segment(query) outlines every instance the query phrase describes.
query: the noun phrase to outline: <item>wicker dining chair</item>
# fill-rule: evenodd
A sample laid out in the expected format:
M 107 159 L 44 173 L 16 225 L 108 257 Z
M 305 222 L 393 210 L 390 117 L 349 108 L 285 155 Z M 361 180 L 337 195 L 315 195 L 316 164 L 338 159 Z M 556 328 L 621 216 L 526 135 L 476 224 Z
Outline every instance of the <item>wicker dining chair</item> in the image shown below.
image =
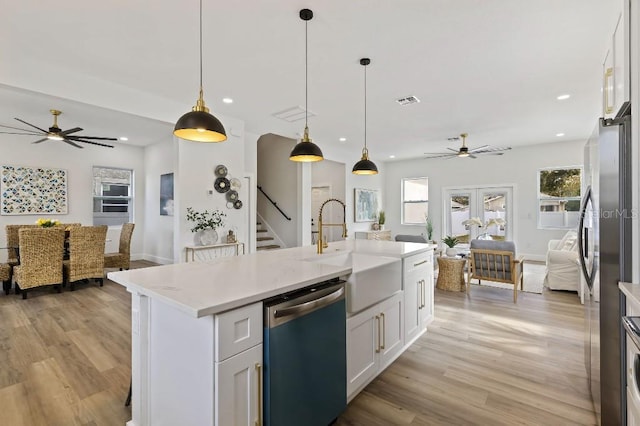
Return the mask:
M 64 277 L 64 282 L 70 284 L 70 290 L 74 291 L 76 282 L 84 280 L 93 279 L 103 287 L 104 269 L 104 251 L 107 229 L 106 225 L 88 226 L 72 227 L 69 231 L 69 259 L 63 261 Z
M 58 293 L 63 282 L 63 265 L 62 267 L 64 248 L 64 229 L 57 227 L 46 228 L 38 227 L 21 228 L 18 232 L 19 236 L 20 264 L 14 267 L 14 275 L 16 286 L 16 293 L 22 293 L 22 298 L 27 299 L 27 292 L 34 288 L 52 285 L 57 286 Z
M 133 223 L 124 223 L 122 227 L 120 235 L 119 248 L 119 252 L 115 253 L 108 253 L 104 254 L 104 261 L 105 259 L 104 268 L 118 268 L 121 270 L 130 268 L 130 250 L 132 234 L 135 226 Z
M 2 281 L 3 285 L 3 289 L 6 295 L 10 294 L 11 286 L 11 269 L 12 269 L 10 265 L 5 263 L 1 263 L 3 264 L 0 264 L 0 281 Z
M 19 240 L 19 233 L 18 233 L 21 228 L 39 228 L 39 225 L 31 224 L 27 225 L 23 224 L 16 224 L 12 225 L 5 225 L 6 236 L 7 258 L 7 263 L 11 267 L 10 274 L 10 281 L 14 273 L 13 268 L 19 264 L 18 254 Z

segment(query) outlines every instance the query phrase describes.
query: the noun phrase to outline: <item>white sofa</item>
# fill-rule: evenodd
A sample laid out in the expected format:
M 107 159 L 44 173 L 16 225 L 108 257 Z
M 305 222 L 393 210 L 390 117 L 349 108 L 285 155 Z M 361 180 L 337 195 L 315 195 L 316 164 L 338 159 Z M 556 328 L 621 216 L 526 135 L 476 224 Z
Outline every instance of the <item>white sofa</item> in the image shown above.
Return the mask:
M 575 230 L 570 230 L 559 240 L 554 239 L 549 241 L 546 262 L 546 275 L 544 283 L 549 289 L 556 290 L 568 290 L 578 292 L 580 287 L 580 267 L 578 261 L 577 234 Z

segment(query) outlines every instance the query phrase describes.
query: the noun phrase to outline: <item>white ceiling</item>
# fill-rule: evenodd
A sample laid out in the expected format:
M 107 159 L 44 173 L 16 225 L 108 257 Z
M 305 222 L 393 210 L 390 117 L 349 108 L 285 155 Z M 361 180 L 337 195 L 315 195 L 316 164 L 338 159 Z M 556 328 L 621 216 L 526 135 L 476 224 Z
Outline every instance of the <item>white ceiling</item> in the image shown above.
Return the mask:
M 298 16 L 299 10 L 309 6 L 316 16 L 309 23 L 309 110 L 317 115 L 309 119 L 310 135 L 321 147 L 335 145 L 358 153 L 362 148 L 364 128 L 364 74 L 358 59 L 368 56 L 368 144 L 373 161 L 387 161 L 390 154 L 400 158 L 420 157 L 424 152 L 459 146 L 446 138 L 469 132 L 468 145 L 513 146 L 588 138 L 600 112 L 601 65 L 614 24 L 614 1 L 592 0 L 395 0 L 325 0 L 319 3 L 290 0 L 229 2 L 204 0 L 204 97 L 212 112 L 245 120 L 247 131 L 258 134 L 274 133 L 297 138 L 305 122 L 289 123 L 273 117 L 273 113 L 304 104 L 304 23 Z M 195 103 L 198 87 L 198 1 L 115 0 L 106 2 L 60 0 L 55 2 L 2 0 L 3 16 L 0 20 L 0 102 L 0 124 L 16 125 L 15 116 L 43 127 L 51 124 L 50 107 L 64 110 L 59 123 L 63 129 L 78 126 L 94 136 L 130 136 L 131 143 L 145 145 L 171 132 L 171 123 Z M 9 85 L 86 103 L 80 104 L 13 89 Z M 400 107 L 394 100 L 413 94 L 422 102 Z M 234 104 L 222 104 L 222 97 L 234 98 Z M 570 94 L 569 100 L 557 101 L 557 95 Z M 138 115 L 128 116 L 108 109 L 117 109 Z M 144 99 L 157 99 L 144 105 Z

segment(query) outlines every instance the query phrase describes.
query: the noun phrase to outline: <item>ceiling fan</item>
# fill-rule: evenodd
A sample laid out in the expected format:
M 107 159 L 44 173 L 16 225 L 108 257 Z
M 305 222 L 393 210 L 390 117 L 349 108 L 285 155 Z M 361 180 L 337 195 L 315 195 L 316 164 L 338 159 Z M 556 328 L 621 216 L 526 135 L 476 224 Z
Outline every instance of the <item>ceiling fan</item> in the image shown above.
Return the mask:
M 71 129 L 65 130 L 60 129 L 57 122 L 57 118 L 62 112 L 58 110 L 52 109 L 50 111 L 54 118 L 53 126 L 49 127 L 48 131 L 36 126 L 21 119 L 17 118 L 14 119 L 37 130 L 25 129 L 4 125 L 0 125 L 0 127 L 21 131 L 19 132 L 0 132 L 0 134 L 11 134 L 37 136 L 45 136 L 44 138 L 34 141 L 33 143 L 40 143 L 49 140 L 53 140 L 62 141 L 77 148 L 85 148 L 77 143 L 79 142 L 112 148 L 115 146 L 95 141 L 97 140 L 114 141 L 118 140 L 117 138 L 74 135 L 70 134 L 76 133 L 84 129 L 77 127 Z
M 426 158 L 451 158 L 458 157 L 465 158 L 463 157 L 478 158 L 475 156 L 484 154 L 493 155 L 503 155 L 504 151 L 510 150 L 512 147 L 491 147 L 488 145 L 481 146 L 474 148 L 470 148 L 466 146 L 466 141 L 467 133 L 463 133 L 459 136 L 462 138 L 462 145 L 458 150 L 451 148 L 446 148 L 452 152 L 440 153 L 424 153 L 429 156 Z M 451 141 L 456 141 L 460 139 L 459 137 L 447 138 Z

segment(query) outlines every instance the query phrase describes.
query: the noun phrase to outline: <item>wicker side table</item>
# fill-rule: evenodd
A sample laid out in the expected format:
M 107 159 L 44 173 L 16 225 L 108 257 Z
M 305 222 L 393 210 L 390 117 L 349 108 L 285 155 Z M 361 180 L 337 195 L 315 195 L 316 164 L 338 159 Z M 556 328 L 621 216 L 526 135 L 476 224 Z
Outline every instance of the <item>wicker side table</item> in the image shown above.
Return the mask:
M 466 262 L 466 259 L 463 258 L 447 257 L 437 257 L 439 270 L 436 287 L 443 290 L 450 291 L 467 291 L 464 275 L 464 271 Z

